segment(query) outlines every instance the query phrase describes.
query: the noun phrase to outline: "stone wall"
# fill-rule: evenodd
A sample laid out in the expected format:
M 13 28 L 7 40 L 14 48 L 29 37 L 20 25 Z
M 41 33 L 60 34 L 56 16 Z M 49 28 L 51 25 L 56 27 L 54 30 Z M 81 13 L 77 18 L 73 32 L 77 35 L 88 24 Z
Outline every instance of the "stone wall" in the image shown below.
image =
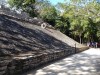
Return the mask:
M 49 34 L 45 33 L 46 29 L 43 30 L 40 26 L 31 26 L 30 23 L 27 23 L 26 26 L 25 25 L 26 22 L 22 19 L 16 18 L 15 16 L 13 17 L 5 13 L 3 13 L 0 11 L 0 43 L 0 75 L 13 75 L 21 72 L 28 69 L 32 69 L 36 68 L 36 67 L 49 62 L 55 60 L 69 55 L 74 54 L 77 52 L 78 52 L 76 48 L 74 48 L 66 43 L 63 42 L 58 39 L 56 39 L 53 35 L 58 34 L 60 33 L 55 32 L 57 33 L 53 34 L 52 36 Z M 25 53 L 28 54 L 28 52 L 32 52 L 28 55 L 25 55 Z M 32 20 L 35 22 L 38 22 L 34 20 Z M 71 40 L 70 38 L 69 42 Z M 83 47 L 82 50 L 84 49 L 85 50 Z M 21 54 L 21 56 L 18 55 Z M 35 24 L 34 22 L 33 24 Z M 38 21 L 39 23 L 39 20 Z
M 16 57 L 11 60 L 13 61 L 9 61 L 5 62 L 6 60 L 7 59 L 3 60 L 2 64 L 0 63 L 0 67 L 1 66 L 1 65 L 2 65 L 2 69 L 1 67 L 0 68 L 0 75 L 13 75 L 21 72 L 29 69 L 33 69 L 36 68 L 36 67 L 49 62 L 55 60 L 59 59 L 64 57 L 75 53 L 75 49 L 71 50 L 65 50 L 57 51 L 50 53 L 46 53 L 35 56 L 29 55 L 31 56 L 24 57 L 26 56 L 22 57 Z
M 10 61 L 11 63 L 11 57 L 5 56 L 1 57 L 0 58 L 0 75 L 4 75 L 5 74 L 7 69 L 7 65 L 8 65 Z
M 10 18 L 20 21 L 22 21 L 23 23 L 23 21 L 28 23 L 35 24 L 41 26 L 41 24 L 45 23 L 47 26 L 46 27 L 53 29 L 55 28 L 53 27 L 51 27 L 53 26 L 43 21 L 42 20 L 42 19 L 35 17 L 34 18 L 29 16 L 28 15 L 27 13 L 23 12 L 21 13 L 23 14 L 19 14 L 15 11 L 13 11 L 8 8 L 2 9 L 0 7 L 0 14 L 7 16 Z

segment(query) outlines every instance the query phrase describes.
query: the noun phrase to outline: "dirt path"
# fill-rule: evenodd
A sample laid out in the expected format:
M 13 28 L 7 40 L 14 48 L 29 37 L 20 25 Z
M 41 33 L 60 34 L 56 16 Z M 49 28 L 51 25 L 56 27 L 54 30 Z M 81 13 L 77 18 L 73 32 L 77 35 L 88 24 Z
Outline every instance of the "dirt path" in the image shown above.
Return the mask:
M 85 51 L 81 53 L 77 54 L 71 56 L 56 62 L 52 64 L 47 66 L 40 69 L 39 69 L 32 71 L 22 74 L 23 75 L 100 75 L 100 49 L 96 49 L 92 48 L 90 49 Z

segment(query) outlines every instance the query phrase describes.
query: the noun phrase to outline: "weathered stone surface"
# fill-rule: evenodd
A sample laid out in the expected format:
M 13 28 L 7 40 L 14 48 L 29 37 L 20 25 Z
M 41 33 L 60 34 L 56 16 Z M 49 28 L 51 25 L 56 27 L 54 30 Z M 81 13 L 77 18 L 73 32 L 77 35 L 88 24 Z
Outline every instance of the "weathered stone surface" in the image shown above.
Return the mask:
M 5 69 L 4 71 L 0 71 L 0 75 L 4 75 L 5 73 Z
M 6 14 L 8 12 L 4 13 L 1 13 L 0 11 L 0 75 L 13 75 L 28 69 L 34 68 L 42 64 L 44 64 L 50 61 L 52 61 L 66 56 L 76 53 L 74 52 L 78 52 L 78 49 L 73 47 L 75 46 L 70 44 L 69 45 L 71 38 L 68 43 L 66 43 L 66 39 L 62 40 L 62 38 L 56 36 L 58 35 L 62 35 L 62 33 L 58 32 L 55 30 L 54 29 L 50 30 L 49 28 L 43 29 L 38 25 L 35 24 L 37 23 L 26 21 L 28 20 L 23 20 L 22 18 L 18 18 L 18 16 L 13 16 Z M 80 50 L 85 50 L 87 47 L 82 46 L 77 43 L 80 47 L 81 46 Z M 38 21 L 33 20 L 36 22 Z M 83 47 L 85 48 L 82 48 Z
M 6 56 L 2 56 L 1 58 L 0 56 L 0 75 L 4 75 L 6 73 L 7 67 L 9 63 L 10 61 L 11 63 L 11 57 Z

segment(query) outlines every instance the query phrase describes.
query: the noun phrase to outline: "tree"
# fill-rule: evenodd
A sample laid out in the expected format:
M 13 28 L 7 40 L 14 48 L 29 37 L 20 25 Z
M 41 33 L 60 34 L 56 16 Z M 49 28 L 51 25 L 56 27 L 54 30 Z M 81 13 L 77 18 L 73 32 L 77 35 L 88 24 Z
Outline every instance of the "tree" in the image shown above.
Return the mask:
M 30 16 L 35 16 L 34 7 L 35 0 L 8 0 L 8 2 L 11 8 L 21 9 L 26 12 L 30 14 Z
M 68 35 L 70 35 L 70 29 L 69 31 L 70 26 L 69 19 L 66 19 L 62 16 L 58 16 L 60 17 L 56 18 L 55 23 L 55 28 L 59 30 L 65 34 Z
M 42 18 L 43 20 L 49 23 L 54 26 L 55 24 L 55 20 L 57 16 L 57 12 L 55 7 L 52 5 L 51 4 L 49 1 L 46 0 L 44 1 L 40 3 L 41 2 L 37 3 L 36 7 L 39 14 L 38 17 Z
M 56 16 L 57 16 L 56 9 L 52 6 L 48 7 L 44 7 L 39 13 L 39 16 L 45 21 L 49 22 L 50 24 L 54 25 Z
M 100 4 L 95 1 L 96 0 L 90 0 L 92 1 L 88 0 L 71 0 L 70 4 L 60 3 L 61 4 L 56 7 L 60 6 L 58 7 L 61 8 L 61 12 L 60 13 L 65 19 L 69 19 L 70 25 L 70 31 L 72 31 L 71 33 L 74 37 L 74 39 L 78 40 L 79 37 L 80 39 L 80 43 L 81 43 L 83 39 L 84 41 L 84 39 L 88 41 L 97 41 L 96 38 L 98 38 L 99 32 L 98 28 L 97 27 L 98 22 L 100 22 L 100 14 L 99 16 L 100 12 L 99 14 L 100 9 L 98 8 L 100 8 Z M 59 21 L 61 25 L 62 26 L 61 22 Z M 97 34 L 98 32 L 98 36 Z
M 95 0 L 70 0 L 70 3 L 65 3 L 67 2 L 62 3 L 58 3 L 56 6 L 56 7 L 51 4 L 48 0 L 10 0 L 8 1 L 9 3 L 12 7 L 16 7 L 16 9 L 23 9 L 21 10 L 28 12 L 32 17 L 37 16 L 41 18 L 45 21 L 49 23 L 53 26 L 58 29 L 65 34 L 72 37 L 78 41 L 80 41 L 81 44 L 82 42 L 83 41 L 95 41 L 100 40 L 99 37 L 100 39 L 100 27 L 99 29 L 100 25 L 100 3 Z

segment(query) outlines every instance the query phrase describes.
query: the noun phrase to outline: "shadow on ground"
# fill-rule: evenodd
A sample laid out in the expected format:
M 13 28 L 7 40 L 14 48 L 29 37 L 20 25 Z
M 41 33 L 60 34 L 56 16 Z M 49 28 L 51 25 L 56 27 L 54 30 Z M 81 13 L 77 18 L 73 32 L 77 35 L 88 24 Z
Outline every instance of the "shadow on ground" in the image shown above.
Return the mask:
M 67 58 L 64 59 L 51 64 L 52 65 L 49 65 L 45 67 L 46 66 L 42 67 L 40 68 L 42 69 L 38 69 L 22 74 L 25 75 L 100 75 L 100 55 L 99 55 L 91 54 L 93 55 L 86 53 L 88 52 L 81 52 L 83 53 L 76 54 Z M 100 54 L 100 50 L 98 51 L 99 53 Z M 95 51 L 97 51 L 96 49 Z

